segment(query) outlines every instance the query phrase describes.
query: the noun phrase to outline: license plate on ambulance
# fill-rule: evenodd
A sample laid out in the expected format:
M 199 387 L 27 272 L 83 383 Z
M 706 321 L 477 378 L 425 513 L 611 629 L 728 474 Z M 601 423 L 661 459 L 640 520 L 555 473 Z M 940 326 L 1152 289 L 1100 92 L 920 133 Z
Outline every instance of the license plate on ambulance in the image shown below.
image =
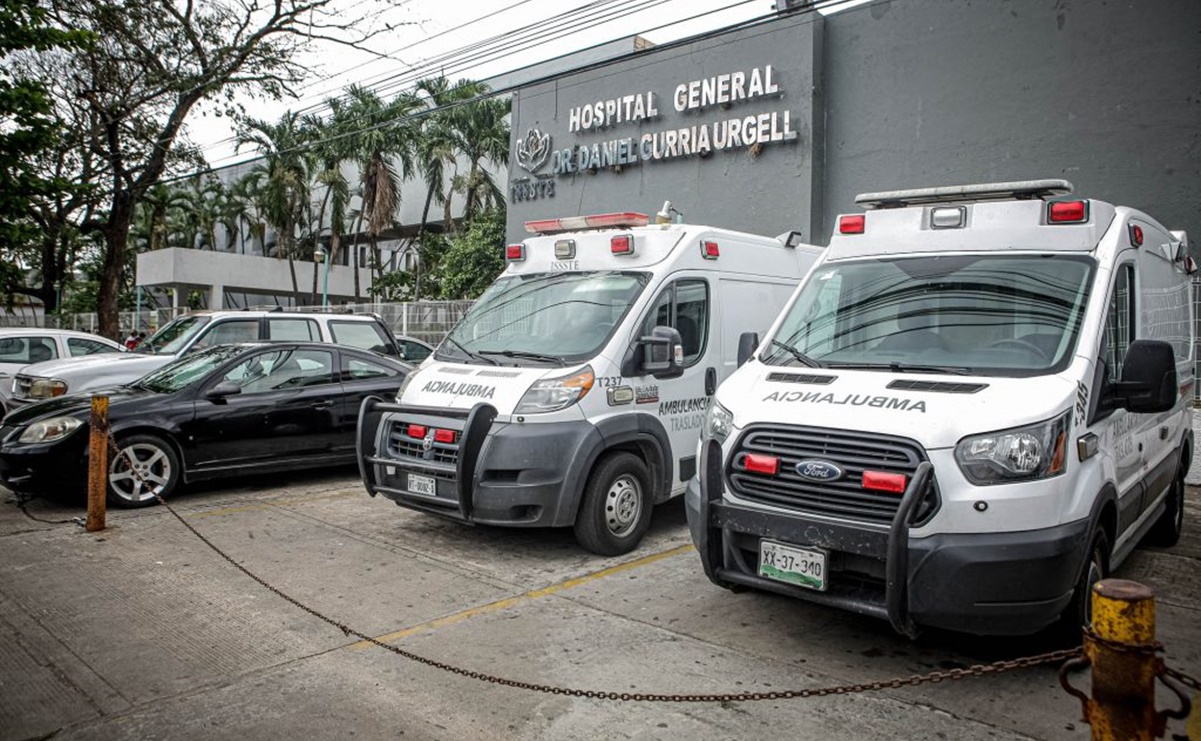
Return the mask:
M 436 487 L 436 479 L 432 477 L 408 473 L 407 476 L 407 489 L 412 493 L 432 497 L 437 496 Z
M 816 549 L 802 548 L 762 539 L 760 543 L 759 576 L 819 591 L 826 591 L 826 552 Z

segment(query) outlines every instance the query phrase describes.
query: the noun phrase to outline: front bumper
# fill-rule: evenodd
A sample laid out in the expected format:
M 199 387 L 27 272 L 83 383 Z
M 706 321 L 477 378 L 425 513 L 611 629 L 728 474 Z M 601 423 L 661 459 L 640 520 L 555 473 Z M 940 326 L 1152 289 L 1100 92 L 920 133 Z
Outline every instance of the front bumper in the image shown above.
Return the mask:
M 932 469 L 925 463 L 914 478 L 889 529 L 835 523 L 799 512 L 785 514 L 724 501 L 719 445 L 709 442 L 703 452 L 699 477 L 690 482 L 685 498 L 689 528 L 707 576 L 716 584 L 751 586 L 888 620 L 898 632 L 913 636 L 920 625 L 987 635 L 1020 635 L 1033 633 L 1053 623 L 1069 604 L 1077 576 L 1085 558 L 1090 534 L 1088 520 L 1040 530 L 1008 533 L 935 535 L 923 538 L 909 538 L 907 521 Z M 820 548 L 829 554 L 828 591 L 819 592 L 758 576 L 759 540 L 764 538 Z
M 481 403 L 466 413 L 384 403 L 368 399 L 360 412 L 358 444 L 361 474 L 370 495 L 380 494 L 402 506 L 473 523 L 527 527 L 564 526 L 573 524 L 586 472 L 603 442 L 598 430 L 587 421 L 532 424 L 495 423 L 496 409 Z M 451 463 L 449 445 L 441 456 L 434 446 L 418 455 L 398 453 L 389 440 L 395 421 L 432 428 L 454 430 L 459 441 Z M 409 485 L 410 474 L 435 479 L 435 495 L 417 494 Z
M 87 468 L 87 433 L 85 427 L 75 431 L 65 439 L 53 443 L 29 445 L 8 443 L 0 445 L 0 483 L 14 491 L 43 494 L 70 494 L 83 492 Z M 14 430 L 10 427 L 0 427 L 0 441 L 9 436 Z

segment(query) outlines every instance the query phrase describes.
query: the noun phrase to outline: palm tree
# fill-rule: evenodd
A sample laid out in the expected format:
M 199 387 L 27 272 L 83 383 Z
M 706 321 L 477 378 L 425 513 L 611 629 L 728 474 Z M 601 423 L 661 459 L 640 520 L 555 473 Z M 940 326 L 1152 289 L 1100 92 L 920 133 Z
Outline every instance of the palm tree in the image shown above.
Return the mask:
M 456 150 L 468 161 L 468 172 L 455 190 L 465 194 L 464 217 L 468 219 L 494 204 L 504 202 L 504 195 L 489 171 L 482 166 L 486 162 L 498 168 L 507 162 L 509 150 L 510 136 L 507 119 L 510 109 L 510 100 L 493 97 L 473 100 L 452 110 L 453 129 L 456 135 Z
M 277 239 L 275 255 L 287 257 L 291 276 L 294 300 L 299 301 L 300 297 L 295 269 L 295 258 L 297 254 L 297 228 L 307 223 L 307 214 L 310 209 L 310 179 L 311 159 L 298 114 L 289 110 L 275 124 L 255 119 L 248 119 L 237 137 L 238 148 L 249 143 L 264 154 L 263 162 L 254 168 L 262 174 L 262 199 L 259 205 L 260 213 L 275 230 Z
M 347 212 L 350 200 L 350 185 L 343 172 L 343 163 L 353 157 L 352 139 L 346 135 L 351 123 L 346 108 L 340 99 L 328 99 L 327 103 L 333 112 L 328 120 L 312 116 L 305 117 L 304 124 L 311 140 L 314 158 L 318 165 L 315 181 L 326 188 L 317 212 L 314 233 L 314 249 L 320 242 L 320 236 L 324 230 L 328 210 L 330 222 L 329 264 L 337 263 L 340 256 L 342 236 L 347 230 Z M 314 261 L 313 283 L 314 304 L 317 296 L 318 267 Z M 357 268 L 356 264 L 356 290 L 357 294 Z
M 260 251 L 265 255 L 265 240 L 266 224 L 262 219 L 257 205 L 262 199 L 262 187 L 263 173 L 253 170 L 238 178 L 229 190 L 223 222 L 231 236 L 231 241 L 235 235 L 240 241 L 241 253 L 246 254 L 246 237 L 258 242 Z

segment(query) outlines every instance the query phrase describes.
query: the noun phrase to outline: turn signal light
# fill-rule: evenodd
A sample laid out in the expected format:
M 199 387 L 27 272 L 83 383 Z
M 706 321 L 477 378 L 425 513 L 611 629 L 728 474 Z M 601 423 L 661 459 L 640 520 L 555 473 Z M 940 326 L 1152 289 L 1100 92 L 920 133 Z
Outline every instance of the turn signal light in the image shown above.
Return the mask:
M 863 234 L 865 231 L 865 215 L 860 214 L 856 215 L 844 215 L 839 218 L 839 232 L 842 234 Z
M 743 461 L 744 469 L 749 472 L 759 473 L 771 475 L 777 474 L 779 469 L 779 457 L 773 456 L 747 453 Z
M 616 235 L 611 238 L 611 252 L 615 255 L 632 255 L 634 252 L 634 240 L 632 235 L 626 234 L 624 235 Z
M 1088 220 L 1088 214 L 1087 201 L 1061 201 L 1048 203 L 1048 222 L 1053 223 L 1080 223 Z
M 506 259 L 509 261 L 520 261 L 524 260 L 525 254 L 524 244 L 514 244 L 506 246 Z
M 874 471 L 864 471 L 861 486 L 865 489 L 899 494 L 904 493 L 907 483 L 907 477 L 903 474 Z
M 1130 224 L 1130 241 L 1133 246 L 1138 247 L 1143 244 L 1144 236 L 1141 226 L 1134 224 Z
M 411 424 L 408 427 L 407 432 L 408 436 L 419 439 L 423 439 L 427 432 L 427 428 L 421 425 Z
M 703 259 L 714 260 L 718 259 L 720 255 L 720 251 L 718 243 L 710 241 L 701 241 L 701 251 Z
M 452 444 L 456 441 L 456 433 L 454 430 L 442 429 L 437 429 L 434 434 L 434 441 L 439 443 Z

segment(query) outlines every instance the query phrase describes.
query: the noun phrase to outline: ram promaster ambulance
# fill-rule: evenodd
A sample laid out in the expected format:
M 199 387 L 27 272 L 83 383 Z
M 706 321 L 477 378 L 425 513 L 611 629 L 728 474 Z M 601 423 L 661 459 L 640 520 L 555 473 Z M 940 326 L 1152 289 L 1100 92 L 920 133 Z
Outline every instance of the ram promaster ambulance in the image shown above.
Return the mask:
M 722 587 L 763 589 L 884 619 L 908 636 L 924 625 L 983 634 L 1026 634 L 1055 623 L 1080 626 L 1087 612 L 1090 586 L 1120 564 L 1142 539 L 1172 545 L 1181 529 L 1184 478 L 1192 451 L 1193 327 L 1187 241 L 1137 210 L 1086 199 L 1047 200 L 1072 192 L 1066 181 L 1034 181 L 860 195 L 866 213 L 840 216 L 830 245 L 750 360 L 720 387 L 708 412 L 699 451 L 698 477 L 685 496 L 689 527 L 708 578 Z
M 648 527 L 653 505 L 680 494 L 695 473 L 698 434 L 717 384 L 736 368 L 739 341 L 744 332 L 767 329 L 821 249 L 799 243 L 796 233 L 777 239 L 700 226 L 668 223 L 649 225 L 645 214 L 620 213 L 527 222 L 530 239 L 506 248 L 507 267 L 428 360 L 405 379 L 395 403 L 367 402 L 360 416 L 359 452 L 364 481 L 370 495 L 381 494 L 402 506 L 472 523 L 530 527 L 573 525 L 580 544 L 594 552 L 611 556 L 633 550 Z

